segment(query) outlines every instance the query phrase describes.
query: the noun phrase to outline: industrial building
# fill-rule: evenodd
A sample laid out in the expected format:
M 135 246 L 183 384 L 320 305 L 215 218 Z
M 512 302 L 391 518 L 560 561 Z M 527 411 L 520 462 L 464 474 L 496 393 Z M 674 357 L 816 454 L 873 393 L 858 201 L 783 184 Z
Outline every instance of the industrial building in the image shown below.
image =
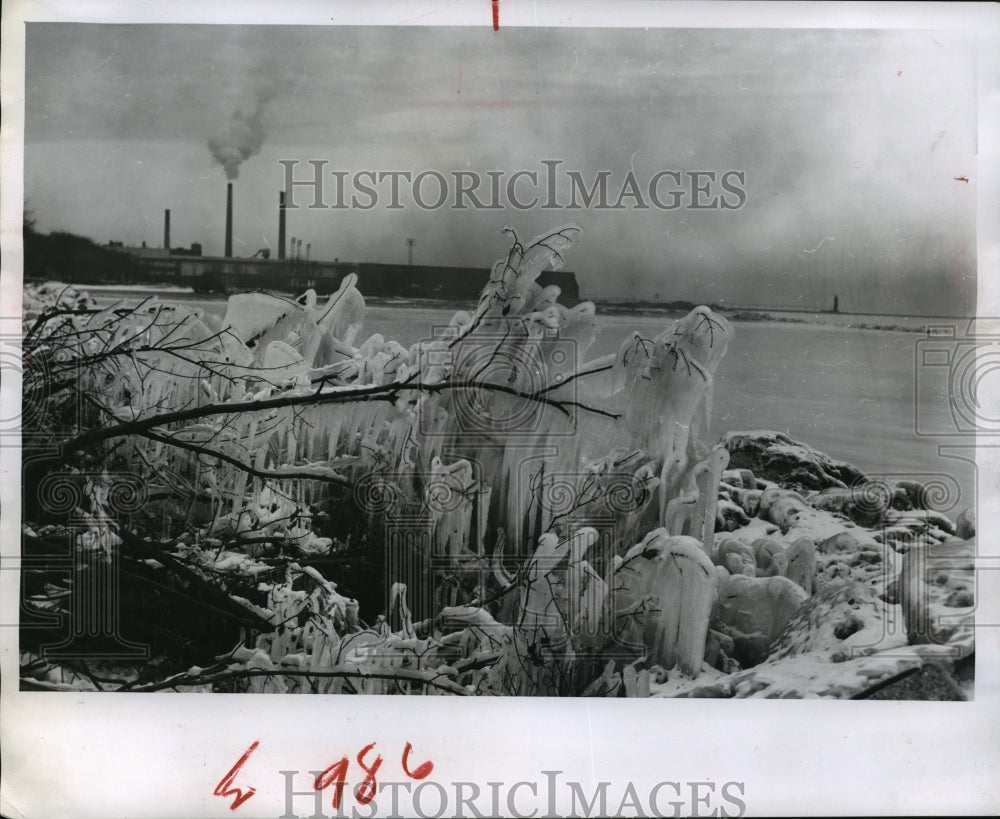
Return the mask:
M 484 268 L 312 260 L 308 244 L 303 252 L 301 239 L 291 239 L 291 253 L 286 253 L 286 211 L 284 193 L 279 194 L 278 259 L 272 259 L 268 250 L 259 251 L 253 258 L 232 257 L 233 203 L 233 185 L 227 185 L 225 256 L 204 256 L 198 242 L 188 248 L 170 248 L 170 210 L 164 214 L 164 239 L 162 248 L 128 247 L 112 242 L 109 247 L 131 255 L 137 262 L 142 282 L 169 284 L 190 287 L 199 292 L 227 293 L 240 290 L 263 289 L 297 293 L 310 288 L 323 295 L 335 292 L 346 275 L 357 274 L 359 288 L 365 296 L 475 301 L 488 280 L 491 270 Z M 537 278 L 540 286 L 555 285 L 561 289 L 560 302 L 570 307 L 581 301 L 575 274 L 568 271 L 545 271 Z

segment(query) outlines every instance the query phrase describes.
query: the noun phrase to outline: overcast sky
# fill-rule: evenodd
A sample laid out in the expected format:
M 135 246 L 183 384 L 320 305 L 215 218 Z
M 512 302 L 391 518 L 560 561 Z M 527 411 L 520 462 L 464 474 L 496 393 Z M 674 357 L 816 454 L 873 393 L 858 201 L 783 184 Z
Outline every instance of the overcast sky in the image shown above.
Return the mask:
M 416 238 L 415 263 L 488 266 L 507 249 L 499 230 L 508 223 L 526 237 L 571 220 L 585 229 L 567 260 L 587 297 L 684 299 L 742 305 L 828 307 L 837 293 L 843 310 L 954 315 L 972 312 L 975 298 L 976 101 L 974 40 L 962 32 L 670 29 L 376 28 L 27 24 L 25 194 L 42 230 L 67 230 L 105 241 L 161 245 L 163 209 L 172 210 L 172 245 L 201 242 L 207 254 L 223 252 L 226 171 L 209 149 L 236 165 L 226 138 L 261 137 L 260 149 L 239 164 L 235 188 L 235 254 L 246 255 L 277 242 L 277 195 L 285 176 L 279 160 L 298 160 L 304 178 L 308 160 L 328 160 L 327 171 L 545 172 L 541 160 L 558 160 L 588 181 L 607 170 L 613 200 L 630 169 L 642 186 L 660 170 L 744 171 L 746 204 L 737 210 L 568 210 L 422 210 L 404 195 L 401 208 L 299 210 L 289 213 L 288 233 L 312 243 L 312 258 L 405 262 L 407 237 Z M 243 112 L 242 133 L 233 133 L 235 111 Z

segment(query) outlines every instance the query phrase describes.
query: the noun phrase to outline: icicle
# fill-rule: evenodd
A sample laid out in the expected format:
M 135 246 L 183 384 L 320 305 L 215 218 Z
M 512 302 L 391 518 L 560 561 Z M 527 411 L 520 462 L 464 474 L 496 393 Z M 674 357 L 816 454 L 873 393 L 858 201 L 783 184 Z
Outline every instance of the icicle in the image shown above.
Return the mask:
M 713 552 L 714 537 L 716 521 L 716 512 L 719 494 L 719 485 L 722 475 L 729 462 L 729 452 L 724 446 L 717 445 L 707 460 L 708 469 L 701 474 L 698 481 L 700 495 L 696 513 L 697 535 L 702 542 L 706 555 L 711 556 Z
M 430 480 L 424 491 L 424 501 L 431 517 L 433 529 L 433 555 L 455 558 L 470 554 L 470 530 L 473 506 L 478 487 L 473 478 L 472 466 L 467 460 L 460 460 L 446 467 L 438 457 L 433 459 Z
M 650 660 L 668 670 L 677 665 L 685 674 L 696 676 L 701 670 L 710 616 L 716 593 L 716 570 L 695 538 L 669 535 L 664 529 L 656 529 L 625 555 L 621 568 L 615 574 L 615 591 L 612 596 L 614 614 L 627 625 L 622 636 L 627 639 L 633 623 L 637 623 L 638 635 L 649 652 Z
M 261 292 L 237 293 L 229 298 L 223 324 L 238 339 L 244 343 L 248 343 L 275 325 L 284 316 L 301 308 L 291 300 Z
M 343 279 L 337 291 L 331 295 L 326 305 L 313 311 L 315 323 L 335 339 L 351 345 L 362 328 L 366 308 L 364 298 L 356 287 L 357 275 L 352 272 Z

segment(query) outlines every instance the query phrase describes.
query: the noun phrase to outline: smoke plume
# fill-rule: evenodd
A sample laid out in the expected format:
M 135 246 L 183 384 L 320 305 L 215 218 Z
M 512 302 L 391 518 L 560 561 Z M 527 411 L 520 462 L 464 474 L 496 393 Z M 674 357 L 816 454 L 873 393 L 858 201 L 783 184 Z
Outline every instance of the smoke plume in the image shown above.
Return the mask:
M 263 122 L 263 117 L 266 106 L 275 97 L 275 92 L 269 89 L 257 92 L 257 100 L 254 109 L 247 113 L 238 108 L 232 116 L 228 129 L 222 134 L 208 140 L 208 147 L 213 157 L 224 169 L 229 180 L 238 178 L 240 165 L 248 158 L 259 152 L 266 135 Z

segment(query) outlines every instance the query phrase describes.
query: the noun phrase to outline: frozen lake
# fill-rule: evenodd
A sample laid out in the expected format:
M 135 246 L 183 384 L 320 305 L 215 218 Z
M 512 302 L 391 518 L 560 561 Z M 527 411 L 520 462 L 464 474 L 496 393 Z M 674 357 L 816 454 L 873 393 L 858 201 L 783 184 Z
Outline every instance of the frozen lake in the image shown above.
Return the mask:
M 837 458 L 855 464 L 872 478 L 927 480 L 941 474 L 952 476 L 961 495 L 938 508 L 953 517 L 963 508 L 974 505 L 974 469 L 970 462 L 938 454 L 939 439 L 923 437 L 916 433 L 916 382 L 930 373 L 917 371 L 918 346 L 924 334 L 889 330 L 867 330 L 829 324 L 764 321 L 734 321 L 735 336 L 718 370 L 713 407 L 711 435 L 715 438 L 730 430 L 771 429 L 784 432 Z M 434 326 L 446 325 L 455 312 L 454 307 L 372 304 L 368 308 L 363 337 L 376 331 L 407 346 L 432 334 Z M 653 339 L 675 320 L 664 316 L 599 315 L 599 335 L 587 358 L 596 358 L 614 351 L 633 330 Z M 922 428 L 948 429 L 952 422 L 942 389 L 935 400 L 920 400 Z M 226 301 L 164 292 L 161 298 L 173 299 L 223 315 Z M 868 324 L 903 324 L 916 327 L 944 320 L 870 316 L 858 320 Z M 106 291 L 94 294 L 104 303 L 117 293 Z M 972 459 L 971 448 L 960 454 Z M 845 318 L 822 316 L 823 321 Z
M 817 324 L 754 321 L 734 322 L 735 336 L 718 370 L 713 406 L 711 435 L 717 437 L 728 431 L 765 428 L 784 432 L 837 458 L 854 464 L 872 477 L 883 475 L 894 480 L 910 477 L 925 481 L 928 475 L 944 473 L 955 477 L 961 492 L 958 508 L 973 505 L 973 471 L 970 464 L 938 455 L 938 440 L 917 436 L 915 424 L 917 342 L 924 337 L 920 333 L 862 329 Z M 408 345 L 427 335 L 428 328 L 448 323 L 454 309 L 371 305 L 365 333 L 377 331 Z M 674 322 L 666 316 L 598 316 L 600 332 L 587 358 L 596 358 L 616 351 L 622 340 L 635 331 L 653 339 Z M 946 402 L 923 403 L 919 410 L 934 417 L 934 429 L 945 429 L 951 422 Z M 899 323 L 895 318 L 881 320 L 872 316 L 871 323 Z

